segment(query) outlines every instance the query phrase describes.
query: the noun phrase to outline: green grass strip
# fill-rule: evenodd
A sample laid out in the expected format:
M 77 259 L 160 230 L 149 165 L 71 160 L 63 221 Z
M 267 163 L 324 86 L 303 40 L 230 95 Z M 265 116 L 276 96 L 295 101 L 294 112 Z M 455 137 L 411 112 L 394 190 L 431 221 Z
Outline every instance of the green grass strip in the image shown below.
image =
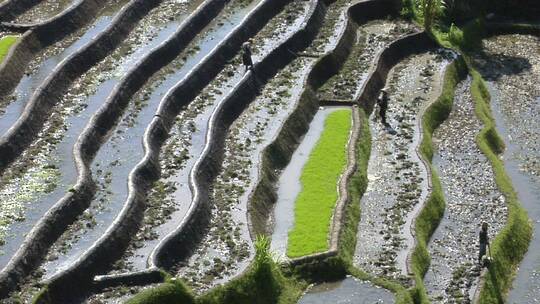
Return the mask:
M 2 62 L 4 58 L 7 54 L 12 45 L 18 40 L 18 36 L 13 36 L 9 35 L 11 36 L 6 36 L 1 38 L 0 41 L 0 63 Z
M 505 299 L 510 288 L 517 268 L 528 248 L 532 235 L 532 228 L 526 210 L 521 206 L 511 181 L 505 171 L 503 162 L 498 156 L 504 149 L 504 144 L 496 130 L 490 107 L 490 96 L 482 76 L 470 65 L 470 72 L 473 78 L 471 90 L 475 105 L 475 111 L 484 126 L 476 139 L 477 145 L 490 161 L 495 175 L 495 180 L 499 189 L 506 197 L 508 208 L 508 221 L 491 244 L 492 262 L 489 267 L 480 294 L 479 303 L 505 303 Z
M 328 239 L 332 215 L 338 198 L 337 185 L 339 178 L 347 164 L 347 144 L 352 123 L 351 115 L 352 111 L 348 109 L 334 111 L 328 115 L 322 135 L 311 154 L 309 159 L 303 169 L 301 178 L 302 190 L 295 203 L 295 226 L 289 233 L 289 239 L 287 253 L 288 257 L 299 257 L 327 250 L 329 246 Z
M 420 151 L 422 155 L 430 164 L 429 169 L 431 173 L 431 179 L 432 187 L 430 195 L 424 205 L 415 222 L 415 228 L 417 244 L 413 250 L 412 259 L 412 268 L 416 285 L 412 293 L 416 303 L 430 303 L 423 283 L 423 279 L 429 267 L 431 261 L 429 252 L 427 247 L 430 239 L 441 221 L 445 208 L 445 199 L 441 184 L 436 171 L 432 164 L 433 152 L 432 136 L 434 131 L 446 120 L 452 110 L 456 87 L 463 78 L 466 72 L 466 67 L 462 59 L 458 59 L 449 65 L 445 73 L 443 86 L 441 94 L 437 100 L 428 107 L 422 118 L 423 137 L 420 146 Z

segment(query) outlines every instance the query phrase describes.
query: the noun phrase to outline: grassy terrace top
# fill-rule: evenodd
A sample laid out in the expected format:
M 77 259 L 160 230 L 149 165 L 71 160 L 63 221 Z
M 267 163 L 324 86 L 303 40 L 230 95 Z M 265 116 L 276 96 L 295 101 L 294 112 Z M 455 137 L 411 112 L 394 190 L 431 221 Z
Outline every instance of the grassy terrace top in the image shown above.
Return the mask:
M 288 257 L 299 257 L 327 250 L 329 246 L 328 237 L 331 224 L 331 218 L 338 198 L 337 183 L 347 163 L 347 144 L 352 123 L 352 111 L 348 109 L 334 111 L 326 118 L 324 130 L 303 169 L 301 177 L 302 190 L 295 201 L 295 222 L 294 227 L 289 233 L 289 239 L 287 253 Z
M 0 64 L 9 51 L 10 47 L 17 41 L 18 37 L 16 36 L 9 35 L 1 38 L 0 39 Z

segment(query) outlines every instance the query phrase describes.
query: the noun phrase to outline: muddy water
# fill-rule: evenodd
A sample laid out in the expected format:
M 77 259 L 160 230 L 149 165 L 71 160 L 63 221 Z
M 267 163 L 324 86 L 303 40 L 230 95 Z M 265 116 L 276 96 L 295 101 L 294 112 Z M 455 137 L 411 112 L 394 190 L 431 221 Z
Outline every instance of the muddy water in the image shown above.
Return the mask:
M 348 107 L 326 107 L 320 109 L 313 118 L 308 131 L 294 153 L 288 166 L 283 170 L 278 183 L 278 196 L 273 217 L 274 227 L 272 236 L 271 249 L 282 258 L 286 257 L 288 234 L 294 225 L 294 204 L 301 189 L 300 177 L 304 166 L 308 160 L 311 153 L 318 141 L 324 129 L 324 123 L 328 115 L 336 111 Z
M 16 17 L 13 21 L 15 23 L 29 24 L 38 23 L 42 22 L 54 17 L 62 12 L 71 6 L 81 1 L 82 0 L 45 0 L 40 2 L 22 14 Z
M 477 279 L 480 273 L 478 265 L 478 235 L 482 220 L 490 224 L 489 235 L 492 240 L 505 223 L 507 216 L 507 209 L 504 197 L 497 188 L 490 163 L 477 146 L 475 138 L 482 126 L 475 114 L 473 101 L 470 92 L 470 78 L 457 86 L 453 109 L 449 117 L 435 132 L 433 137 L 436 151 L 433 162 L 439 174 L 446 201 L 446 210 L 442 220 L 434 234 L 428 248 L 431 255 L 431 265 L 425 277 L 425 284 L 431 299 L 441 303 L 454 303 L 459 300 L 468 303 L 472 300 L 477 286 Z
M 192 196 L 189 186 L 189 175 L 196 161 L 201 154 L 206 142 L 208 120 L 212 114 L 242 78 L 245 69 L 240 65 L 240 58 L 236 57 L 186 109 L 180 113 L 175 126 L 169 139 L 162 150 L 162 178 L 151 191 L 148 201 L 148 209 L 145 215 L 144 227 L 137 237 L 124 261 L 117 266 L 121 270 L 127 269 L 131 270 L 146 266 L 148 255 L 165 236 L 174 231 L 185 215 L 191 202 Z M 293 34 L 304 19 L 310 2 L 292 2 L 253 38 L 254 61 L 256 62 L 268 54 L 273 47 Z M 217 243 L 214 237 L 208 242 L 201 242 L 204 244 L 189 262 L 187 267 L 178 270 L 195 280 L 195 274 L 191 273 L 193 266 L 204 268 L 204 272 L 211 271 L 218 256 L 223 259 L 222 244 Z M 218 278 L 207 276 L 202 280 L 197 281 L 199 287 L 209 288 L 211 284 L 226 280 L 238 270 L 242 270 L 247 265 L 246 261 L 241 265 L 230 262 L 228 266 L 233 268 L 222 271 Z M 232 253 L 230 258 L 235 260 L 239 256 L 245 257 L 249 248 L 244 245 L 239 245 L 236 252 Z M 240 234 L 245 238 L 250 238 L 244 229 Z M 236 239 L 230 238 L 229 244 Z M 210 244 L 211 252 L 207 252 Z
M 530 244 L 529 249 L 518 271 L 508 298 L 508 303 L 540 303 L 540 153 L 540 134 L 537 129 L 540 124 L 540 90 L 538 86 L 540 79 L 540 40 L 536 37 L 524 35 L 505 35 L 491 38 L 484 42 L 484 53 L 476 57 L 476 62 L 483 76 L 487 80 L 492 99 L 491 105 L 498 130 L 507 146 L 503 156 L 506 171 L 511 179 L 520 201 L 527 210 L 533 225 L 533 238 Z
M 69 231 L 65 233 L 59 245 L 63 253 L 62 257 L 45 265 L 49 275 L 60 269 L 67 267 L 76 259 L 82 255 L 94 242 L 98 240 L 120 212 L 128 195 L 127 182 L 129 173 L 142 158 L 143 154 L 142 139 L 145 129 L 153 118 L 160 102 L 170 88 L 179 81 L 205 56 L 237 25 L 242 21 L 245 14 L 256 6 L 257 0 L 247 6 L 239 7 L 233 5 L 219 17 L 215 21 L 206 31 L 199 36 L 190 49 L 174 63 L 181 66 L 172 73 L 152 81 L 138 93 L 123 116 L 119 125 L 108 141 L 102 146 L 95 159 L 92 166 L 93 175 L 98 183 L 98 192 L 89 209 Z M 156 12 L 163 11 L 157 7 Z
M 140 25 L 130 34 L 126 40 L 115 52 L 76 81 L 60 102 L 45 129 L 38 137 L 37 143 L 26 154 L 12 170 L 6 176 L 11 178 L 11 186 L 6 187 L 8 196 L 16 203 L 28 203 L 39 201 L 40 205 L 30 206 L 36 209 L 29 208 L 24 221 L 20 223 L 20 227 L 12 229 L 16 242 L 8 244 L 11 251 L 15 250 L 22 239 L 25 231 L 31 228 L 36 221 L 57 201 L 61 198 L 76 181 L 76 169 L 74 165 L 72 151 L 74 143 L 90 118 L 104 102 L 114 87 L 129 68 L 134 65 L 140 56 L 148 52 L 171 35 L 185 16 L 197 6 L 180 5 L 175 8 L 164 2 L 163 6 L 159 7 L 142 20 Z M 158 17 L 163 17 L 156 12 L 162 13 L 177 14 L 178 19 L 172 18 L 161 24 L 154 21 Z M 25 196 L 21 197 L 20 189 L 24 190 Z M 43 187 L 43 179 L 48 183 Z M 17 168 L 23 172 L 16 172 Z M 51 259 L 57 258 L 54 254 Z M 56 159 L 52 157 L 57 155 Z
M 415 28 L 412 24 L 401 20 L 375 20 L 360 26 L 357 30 L 356 42 L 350 55 L 344 64 L 339 74 L 333 77 L 320 88 L 319 95 L 322 100 L 351 100 L 356 98 L 360 93 L 363 82 L 365 81 L 372 63 L 377 53 L 390 43 L 399 37 L 413 32 Z
M 97 109 L 96 100 L 91 98 L 88 104 L 84 105 L 78 100 L 66 103 L 65 107 L 53 116 L 52 120 L 40 134 L 37 143 L 32 147 L 9 169 L 5 172 L 0 183 L 0 196 L 2 203 L 3 211 L 0 215 L 2 224 L 0 228 L 0 268 L 4 267 L 12 255 L 18 248 L 23 240 L 24 236 L 50 207 L 61 198 L 72 184 L 76 177 L 71 150 L 76 139 L 90 114 Z M 15 108 L 19 108 L 18 112 L 22 111 L 22 100 L 27 100 L 31 91 L 39 85 L 41 80 L 48 76 L 56 64 L 68 56 L 88 41 L 106 26 L 112 18 L 110 14 L 114 8 L 118 8 L 118 2 L 104 9 L 104 13 L 86 33 L 66 50 L 45 60 L 35 73 L 24 77 L 17 89 L 17 94 L 21 95 L 8 107 L 5 115 L 0 118 L 0 126 L 4 132 L 19 116 Z M 112 88 L 112 84 L 106 83 L 101 94 L 107 94 Z
M 19 118 L 32 94 L 53 71 L 60 63 L 82 47 L 91 41 L 91 39 L 106 29 L 113 19 L 115 14 L 127 0 L 120 1 L 111 1 L 101 12 L 94 22 L 89 26 L 68 37 L 46 49 L 31 62 L 24 75 L 18 85 L 15 89 L 13 94 L 0 100 L 0 134 L 4 134 L 16 121 Z
M 312 287 L 308 291 L 299 301 L 298 304 L 325 304 L 329 303 L 342 304 L 356 303 L 354 304 L 388 304 L 395 303 L 394 295 L 390 292 L 374 285 L 368 282 L 364 282 L 352 277 L 349 277 L 342 281 L 331 283 L 326 283 Z
M 395 132 L 395 136 L 385 128 L 374 114 L 370 119 L 372 139 L 372 149 L 368 167 L 368 187 L 361 201 L 362 214 L 358 229 L 357 246 L 354 260 L 356 265 L 372 274 L 402 280 L 405 284 L 409 282 L 406 259 L 414 244 L 411 228 L 412 219 L 417 213 L 428 193 L 426 168 L 420 160 L 416 151 L 420 136 L 419 124 L 422 110 L 437 98 L 439 93 L 443 69 L 447 64 L 449 54 L 430 52 L 410 57 L 393 68 L 387 82 L 390 98 L 387 120 Z

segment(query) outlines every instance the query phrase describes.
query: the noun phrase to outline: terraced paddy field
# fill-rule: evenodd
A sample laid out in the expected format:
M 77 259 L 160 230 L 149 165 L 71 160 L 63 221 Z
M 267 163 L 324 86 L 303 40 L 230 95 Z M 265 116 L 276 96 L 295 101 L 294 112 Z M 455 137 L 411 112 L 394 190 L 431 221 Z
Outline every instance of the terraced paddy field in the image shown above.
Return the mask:
M 114 0 L 42 1 L 8 0 L 0 3 L 0 303 L 505 303 L 534 303 L 540 299 L 538 245 L 538 120 L 540 50 L 534 24 L 527 27 L 528 34 L 491 30 L 478 50 L 465 52 L 442 47 L 394 2 L 378 0 Z M 483 263 L 479 263 L 479 233 L 482 222 L 488 222 L 490 246 Z M 377 102 L 382 88 L 389 94 L 385 125 L 380 118 L 385 112 Z

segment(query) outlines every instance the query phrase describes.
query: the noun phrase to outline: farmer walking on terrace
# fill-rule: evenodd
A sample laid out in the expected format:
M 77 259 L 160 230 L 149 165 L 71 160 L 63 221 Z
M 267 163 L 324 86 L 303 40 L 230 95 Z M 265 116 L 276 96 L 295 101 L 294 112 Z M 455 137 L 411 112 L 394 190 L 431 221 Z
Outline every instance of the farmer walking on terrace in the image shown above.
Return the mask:
M 488 223 L 486 222 L 482 222 L 482 225 L 481 230 L 479 234 L 479 246 L 480 244 L 479 253 L 479 264 L 483 266 L 485 265 L 484 261 L 484 257 L 486 254 L 486 248 L 489 247 L 488 227 Z
M 243 63 L 246 69 L 246 73 L 249 69 L 253 69 L 252 53 L 251 51 L 249 42 L 245 42 L 242 46 L 242 57 Z
M 379 114 L 382 122 L 384 126 L 388 126 L 388 124 L 386 120 L 386 113 L 388 106 L 388 102 L 389 98 L 388 97 L 388 93 L 386 88 L 382 88 L 380 92 L 379 96 L 377 100 L 377 104 L 379 107 Z

